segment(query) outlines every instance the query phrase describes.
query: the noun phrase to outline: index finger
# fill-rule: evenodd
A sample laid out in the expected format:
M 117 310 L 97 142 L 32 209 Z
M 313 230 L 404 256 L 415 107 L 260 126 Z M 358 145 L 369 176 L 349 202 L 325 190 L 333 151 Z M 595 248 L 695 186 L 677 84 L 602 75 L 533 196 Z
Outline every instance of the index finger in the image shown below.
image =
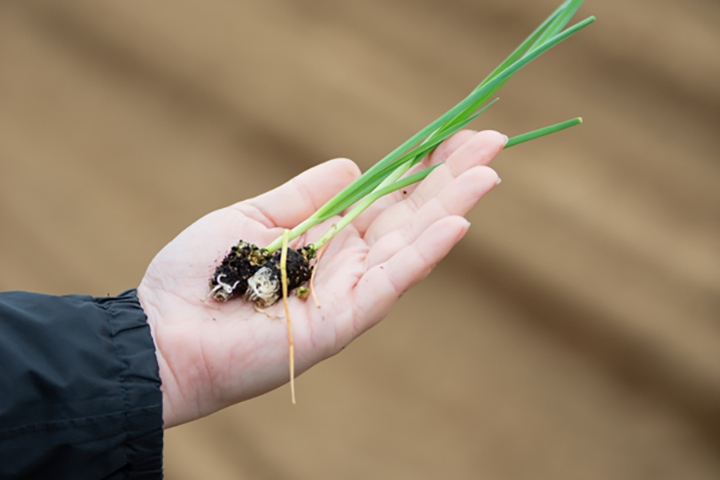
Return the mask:
M 360 170 L 355 163 L 348 159 L 334 159 L 314 167 L 304 172 L 282 185 L 257 197 L 236 204 L 229 208 L 238 210 L 250 218 L 259 222 L 268 228 L 280 227 L 289 229 L 293 228 L 306 219 L 335 195 L 357 178 L 360 174 Z
M 503 149 L 506 142 L 506 137 L 494 131 L 484 131 L 475 134 L 467 141 L 449 155 L 446 162 L 436 169 L 407 196 L 395 195 L 394 201 L 367 219 L 363 220 L 364 224 L 355 227 L 364 227 L 361 232 L 370 242 L 399 227 L 398 218 L 407 218 L 419 210 L 422 206 L 435 197 L 463 173 L 476 166 L 487 166 L 498 153 Z M 449 214 L 462 215 L 466 212 L 461 210 L 456 211 L 452 210 Z
M 422 162 L 411 169 L 407 174 L 410 174 L 433 165 L 444 162 L 457 150 L 473 138 L 476 132 L 469 130 L 463 130 L 448 138 L 435 148 Z M 379 199 L 357 218 L 353 223 L 360 233 L 363 234 L 378 215 L 387 209 L 401 201 L 412 193 L 416 189 L 417 184 L 403 189 L 401 192 L 396 192 Z

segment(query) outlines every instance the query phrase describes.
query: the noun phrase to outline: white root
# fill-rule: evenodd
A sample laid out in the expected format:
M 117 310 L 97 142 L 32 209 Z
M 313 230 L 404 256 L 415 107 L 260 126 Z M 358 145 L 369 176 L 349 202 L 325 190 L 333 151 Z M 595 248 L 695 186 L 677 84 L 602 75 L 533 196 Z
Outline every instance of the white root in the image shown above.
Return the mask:
M 208 294 L 203 300 L 204 301 L 209 297 L 210 297 L 217 302 L 221 303 L 227 301 L 232 294 L 234 289 L 240 283 L 237 281 L 232 285 L 221 281 L 221 279 L 227 275 L 223 274 L 219 274 L 215 280 L 217 284 Z
M 244 296 L 244 300 L 253 302 L 260 307 L 268 307 L 274 304 L 279 298 L 279 282 L 277 278 L 273 278 L 272 271 L 269 267 L 261 267 L 248 281 L 248 287 Z

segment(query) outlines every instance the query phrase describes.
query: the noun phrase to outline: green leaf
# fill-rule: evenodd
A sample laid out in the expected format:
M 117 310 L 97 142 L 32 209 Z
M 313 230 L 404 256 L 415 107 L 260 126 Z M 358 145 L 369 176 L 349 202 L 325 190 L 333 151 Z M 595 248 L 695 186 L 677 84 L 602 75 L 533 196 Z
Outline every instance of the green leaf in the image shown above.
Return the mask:
M 509 148 L 513 146 L 563 130 L 582 123 L 582 118 L 579 117 L 574 119 L 530 132 L 511 138 L 506 145 L 505 149 Z
M 540 45 L 561 31 L 567 24 L 577 11 L 583 2 L 583 0 L 573 0 L 566 2 L 565 6 L 559 14 L 551 21 L 549 26 L 535 42 L 532 48 Z
M 582 123 L 582 119 L 578 117 L 574 119 L 526 133 L 509 139 L 504 149 L 532 140 L 564 130 Z M 442 164 L 438 164 L 418 172 L 402 179 L 373 193 L 372 196 L 378 198 L 410 185 L 418 182 L 424 179 L 436 168 Z
M 479 88 L 493 78 L 500 72 L 523 56 L 536 42 L 547 29 L 553 21 L 568 5 L 570 2 L 569 0 L 565 2 L 554 12 L 532 33 L 520 44 L 512 54 L 508 57 L 485 79 L 476 87 Z
M 391 152 L 320 208 L 314 214 L 291 231 L 291 238 L 295 238 L 313 226 L 359 202 L 365 208 L 373 201 L 366 201 L 394 186 L 405 185 L 409 178 L 419 178 L 429 173 L 428 169 L 397 181 L 392 180 L 403 174 L 413 165 L 417 163 L 443 140 L 463 128 L 486 108 L 476 111 L 483 105 L 516 73 L 525 66 L 550 49 L 595 21 L 595 17 L 590 17 L 562 31 L 584 0 L 568 0 L 557 9 L 499 66 L 464 99 Z M 511 139 L 506 148 L 568 127 L 579 123 L 577 119 Z M 266 248 L 272 252 L 280 247 L 276 240 Z M 382 184 L 392 182 L 389 186 Z

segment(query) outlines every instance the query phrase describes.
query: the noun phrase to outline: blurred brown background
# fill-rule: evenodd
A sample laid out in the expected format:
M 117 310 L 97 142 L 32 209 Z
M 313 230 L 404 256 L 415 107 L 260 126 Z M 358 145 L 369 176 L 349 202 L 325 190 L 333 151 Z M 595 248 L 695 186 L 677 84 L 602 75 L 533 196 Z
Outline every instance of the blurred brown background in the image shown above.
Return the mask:
M 581 127 L 507 151 L 494 164 L 504 182 L 472 212 L 469 235 L 423 284 L 404 297 L 388 319 L 336 357 L 298 379 L 299 406 L 291 407 L 286 388 L 166 433 L 165 465 L 168 479 L 608 479 L 720 479 L 720 99 L 720 4 L 713 0 L 607 0 L 586 2 L 578 18 L 594 14 L 600 21 L 519 73 L 500 93 L 501 100 L 474 125 L 514 135 L 579 115 L 586 119 Z M 453 0 L 336 2 L 319 0 L 0 1 L 0 288 L 65 293 L 115 294 L 138 284 L 152 256 L 182 229 L 207 212 L 267 190 L 325 159 L 347 155 L 365 168 L 462 98 L 556 7 L 560 0 Z

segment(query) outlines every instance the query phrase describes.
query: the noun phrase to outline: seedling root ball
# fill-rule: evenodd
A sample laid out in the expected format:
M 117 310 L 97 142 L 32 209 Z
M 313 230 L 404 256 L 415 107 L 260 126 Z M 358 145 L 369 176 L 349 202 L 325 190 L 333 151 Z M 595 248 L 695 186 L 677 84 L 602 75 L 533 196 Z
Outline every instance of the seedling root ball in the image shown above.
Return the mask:
M 247 301 L 253 302 L 259 307 L 267 307 L 272 305 L 282 296 L 280 264 L 281 250 L 273 253 L 241 240 L 238 244 L 232 247 L 215 271 L 210 281 L 211 292 L 209 297 L 218 302 L 224 302 L 234 297 L 241 296 Z M 288 280 L 288 291 L 292 291 L 306 283 L 311 278 L 313 267 L 310 262 L 315 256 L 315 249 L 309 245 L 298 249 L 288 248 L 286 265 Z

